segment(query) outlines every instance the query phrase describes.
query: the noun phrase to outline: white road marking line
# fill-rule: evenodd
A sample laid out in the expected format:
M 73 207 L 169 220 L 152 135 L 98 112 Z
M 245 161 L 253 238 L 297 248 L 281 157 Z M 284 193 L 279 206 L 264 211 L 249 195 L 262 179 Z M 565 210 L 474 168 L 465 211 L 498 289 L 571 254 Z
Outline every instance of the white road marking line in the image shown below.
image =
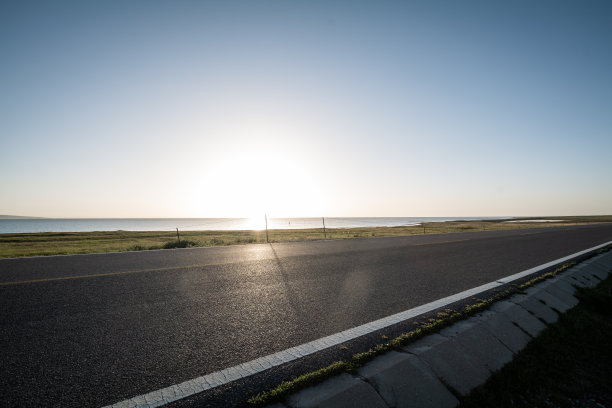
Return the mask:
M 238 379 L 247 377 L 300 358 L 354 339 L 448 305 L 474 296 L 485 291 L 495 288 L 571 259 L 612 244 L 612 241 L 605 243 L 544 264 L 468 290 L 365 324 L 328 336 L 247 362 L 174 385 L 110 405 L 103 408 L 152 408 L 161 406 L 216 387 L 227 384 Z
M 589 252 L 606 246 L 612 242 L 611 241 L 604 244 L 591 248 L 587 249 L 547 263 L 534 268 L 529 269 L 509 276 L 501 279 L 496 282 L 505 284 L 515 280 L 519 279 L 546 268 L 554 265 L 571 259 L 585 254 Z

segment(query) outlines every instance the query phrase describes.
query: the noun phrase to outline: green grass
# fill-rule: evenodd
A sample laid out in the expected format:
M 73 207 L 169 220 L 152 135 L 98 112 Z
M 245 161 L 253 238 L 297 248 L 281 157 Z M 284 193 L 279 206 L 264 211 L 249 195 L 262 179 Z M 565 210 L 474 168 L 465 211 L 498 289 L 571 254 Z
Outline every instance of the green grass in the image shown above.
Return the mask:
M 276 387 L 270 390 L 262 392 L 250 398 L 247 402 L 251 405 L 257 407 L 277 402 L 283 398 L 304 388 L 321 382 L 326 379 L 344 372 L 354 373 L 361 367 L 376 357 L 390 351 L 399 349 L 416 340 L 426 335 L 437 332 L 443 328 L 451 325 L 456 322 L 467 318 L 490 307 L 495 302 L 505 298 L 541 281 L 551 278 L 564 271 L 577 263 L 572 262 L 565 264 L 553 271 L 542 275 L 519 286 L 515 286 L 507 290 L 500 292 L 489 298 L 478 300 L 474 303 L 465 306 L 463 310 L 456 311 L 451 309 L 447 309 L 437 314 L 436 318 L 430 318 L 429 320 L 415 323 L 416 328 L 395 338 L 390 341 L 376 346 L 367 351 L 353 355 L 349 361 L 337 361 L 322 369 L 301 375 L 289 381 L 284 381 Z
M 462 400 L 461 407 L 591 407 L 612 406 L 612 278 L 610 277 L 592 289 L 581 289 L 577 295 L 581 301 L 579 305 L 561 316 L 558 322 L 550 326 L 520 352 L 512 362 L 491 377 L 487 383 L 476 389 L 467 397 Z
M 162 249 L 166 247 L 176 247 L 171 243 L 176 241 L 176 233 L 172 231 L 109 231 L 105 232 L 52 233 L 0 234 L 0 257 L 21 257 L 28 256 L 129 251 L 155 249 Z M 612 222 L 612 216 L 595 216 L 591 217 L 545 217 L 547 218 L 564 220 L 560 223 L 509 223 L 498 220 L 478 221 L 433 222 L 418 226 L 332 229 L 327 228 L 325 236 L 322 228 L 312 229 L 269 230 L 269 238 L 271 242 L 297 241 L 328 238 L 333 239 L 360 238 L 390 236 L 401 236 L 421 234 L 492 230 L 502 230 L 541 227 L 553 227 L 559 225 L 572 225 L 601 222 Z M 266 243 L 265 231 L 242 230 L 244 231 L 181 231 L 181 241 L 190 242 L 189 246 L 211 246 Z

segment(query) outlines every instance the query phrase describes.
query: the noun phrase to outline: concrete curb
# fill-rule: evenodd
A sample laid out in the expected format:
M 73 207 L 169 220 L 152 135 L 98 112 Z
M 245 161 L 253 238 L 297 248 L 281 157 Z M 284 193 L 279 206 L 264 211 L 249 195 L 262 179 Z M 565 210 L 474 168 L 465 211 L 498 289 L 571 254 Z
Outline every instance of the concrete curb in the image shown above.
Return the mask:
M 474 388 L 484 383 L 494 371 L 501 369 L 507 363 L 549 324 L 556 322 L 561 314 L 578 304 L 578 300 L 574 295 L 578 287 L 594 286 L 608 277 L 612 269 L 612 251 L 594 257 L 528 289 L 525 294 L 518 294 L 497 303 L 487 310 L 417 341 L 398 351 L 393 351 L 376 358 L 361 368 L 356 375 L 342 374 L 289 396 L 282 402 L 269 407 L 277 408 L 348 407 L 454 407 L 459 403 L 455 394 L 466 395 Z

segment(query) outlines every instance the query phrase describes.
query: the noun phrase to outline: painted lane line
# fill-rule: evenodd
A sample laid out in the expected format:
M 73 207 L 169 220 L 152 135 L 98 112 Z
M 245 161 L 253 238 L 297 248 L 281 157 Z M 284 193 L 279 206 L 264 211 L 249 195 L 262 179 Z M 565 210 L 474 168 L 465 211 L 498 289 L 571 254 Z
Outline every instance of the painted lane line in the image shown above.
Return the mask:
M 250 376 L 329 348 L 401 322 L 413 318 L 459 301 L 467 299 L 484 292 L 566 261 L 612 244 L 612 240 L 605 243 L 512 275 L 414 308 L 328 336 L 247 362 L 158 390 L 109 405 L 103 408 L 152 408 L 161 406 L 219 386 L 227 384 L 238 379 Z
M 174 268 L 162 268 L 142 270 L 138 270 L 115 272 L 110 272 L 97 274 L 81 275 L 65 276 L 61 277 L 45 278 L 29 280 L 20 281 L 16 281 L 0 282 L 0 286 L 20 285 L 27 284 L 38 283 L 67 280 L 78 279 L 94 278 L 99 277 L 114 276 L 141 273 L 154 272 L 165 271 L 169 271 L 178 269 L 182 269 L 184 267 L 176 267 Z
M 113 272 L 108 272 L 96 274 L 90 274 L 66 276 L 18 281 L 14 281 L 0 282 L 0 286 L 20 285 L 24 284 L 39 283 L 55 281 L 59 281 L 76 279 L 99 278 L 97 277 L 115 276 L 145 273 L 175 271 L 185 269 L 200 268 L 235 264 L 237 262 L 223 262 L 219 263 L 197 264 L 179 266 L 134 270 L 132 270 Z

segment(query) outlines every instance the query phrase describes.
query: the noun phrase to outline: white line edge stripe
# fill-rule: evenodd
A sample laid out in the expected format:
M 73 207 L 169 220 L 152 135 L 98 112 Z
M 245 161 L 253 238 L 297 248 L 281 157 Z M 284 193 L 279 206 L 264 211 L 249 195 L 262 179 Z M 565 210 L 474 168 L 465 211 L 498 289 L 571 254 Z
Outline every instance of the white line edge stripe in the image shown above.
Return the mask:
M 523 271 L 498 280 L 497 282 L 503 283 L 505 284 L 510 282 L 524 277 L 557 264 L 571 259 L 585 254 L 592 251 L 599 249 L 608 245 L 612 243 L 610 240 L 609 242 L 578 252 L 556 260 L 551 261 L 545 264 Z
M 483 292 L 503 285 L 571 259 L 610 245 L 612 240 L 602 244 L 509 276 L 414 308 L 325 337 L 247 362 L 158 390 L 109 405 L 103 408 L 152 408 L 161 406 L 190 396 L 264 371 L 270 368 L 298 359 L 395 324 L 473 296 Z

